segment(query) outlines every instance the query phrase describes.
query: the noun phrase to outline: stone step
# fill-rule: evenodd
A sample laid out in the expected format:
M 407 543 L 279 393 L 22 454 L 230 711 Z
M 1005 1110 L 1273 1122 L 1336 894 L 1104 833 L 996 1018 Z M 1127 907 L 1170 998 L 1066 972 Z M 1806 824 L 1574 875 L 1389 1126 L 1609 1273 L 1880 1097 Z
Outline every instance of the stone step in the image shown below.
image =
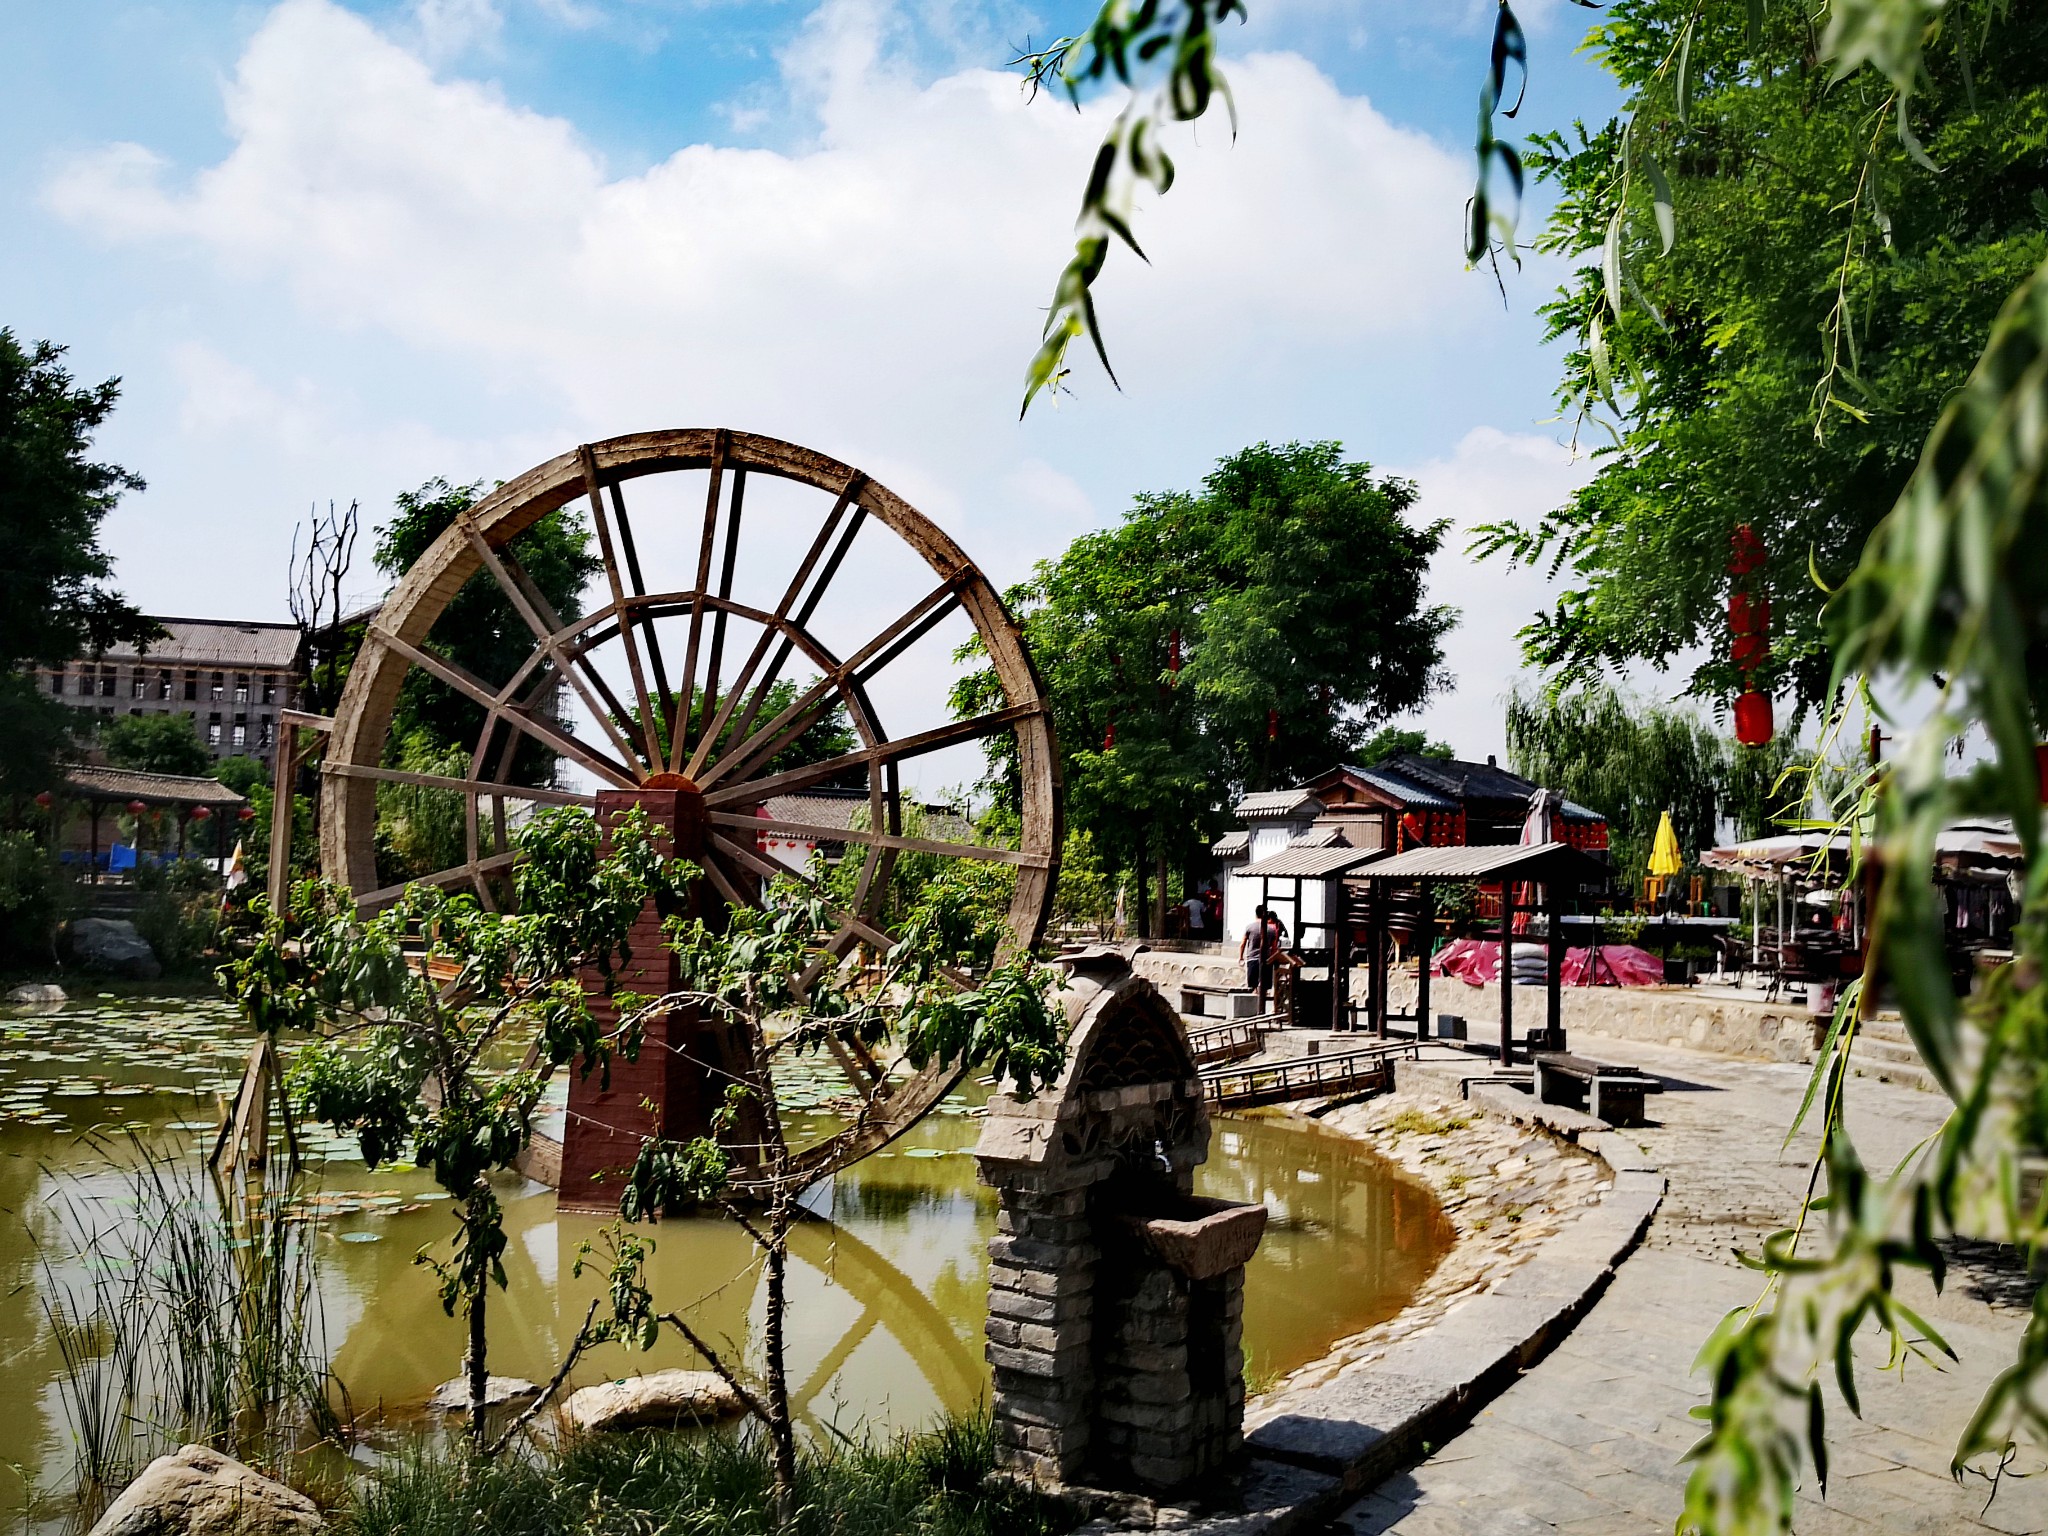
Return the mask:
M 1933 1093 L 1941 1093 L 1942 1089 L 1931 1073 L 1923 1065 L 1902 1063 L 1884 1063 L 1862 1059 L 1860 1050 L 1853 1059 L 1855 1075 Z
M 1879 1065 L 1895 1064 L 1913 1066 L 1923 1065 L 1919 1053 L 1911 1043 L 1881 1039 L 1859 1038 L 1854 1047 L 1855 1058 L 1859 1061 Z
M 1910 1037 L 1902 1021 L 1895 1017 L 1881 1016 L 1864 1020 L 1859 1026 L 1858 1033 L 1865 1039 L 1880 1040 L 1898 1044 L 1911 1045 Z

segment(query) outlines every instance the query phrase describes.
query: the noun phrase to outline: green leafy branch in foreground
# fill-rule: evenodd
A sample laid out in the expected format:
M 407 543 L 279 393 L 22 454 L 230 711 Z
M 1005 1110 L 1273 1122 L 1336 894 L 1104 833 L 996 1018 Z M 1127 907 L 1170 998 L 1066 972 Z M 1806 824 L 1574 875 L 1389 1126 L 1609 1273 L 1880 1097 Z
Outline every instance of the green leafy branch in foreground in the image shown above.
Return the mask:
M 1784 1529 L 1804 1453 L 1826 1487 L 1826 1407 L 1818 1383 L 1830 1370 L 1851 1412 L 1858 1411 L 1852 1337 L 1869 1320 L 1888 1336 L 1891 1366 L 1947 1348 L 1937 1332 L 1897 1298 L 1897 1266 L 1921 1266 L 1941 1281 L 1940 1238 L 1964 1231 L 2014 1243 L 2031 1266 L 2048 1238 L 2048 1198 L 2021 1203 L 2020 1162 L 2048 1153 L 2048 862 L 2044 854 L 2037 732 L 2048 715 L 2048 263 L 2007 302 L 1969 384 L 1943 413 L 1908 488 L 1827 610 L 1840 684 L 1936 679 L 1933 707 L 1843 821 L 1848 829 L 1867 818 L 1874 836 L 1857 854 L 1874 891 L 1866 981 L 1844 995 L 1817 1064 L 1807 1108 L 1818 1108 L 1821 1145 L 1806 1211 L 1826 1216 L 1825 1242 L 1802 1252 L 1806 1221 L 1770 1239 L 1755 1262 L 1769 1277 L 1757 1305 L 1726 1320 L 1701 1356 L 1714 1384 L 1680 1529 L 1727 1536 Z M 1886 1179 L 1867 1176 L 1855 1156 L 1843 1112 L 1848 1058 L 1876 976 L 1891 982 L 1914 1044 L 1955 1105 L 1937 1136 Z M 1938 832 L 1961 816 L 2010 816 L 2023 848 L 2022 901 L 2011 963 L 1990 974 L 1974 999 L 1958 1001 L 1943 948 L 1942 909 L 1929 880 Z M 2048 1292 L 2038 1288 L 2013 1361 L 1996 1378 L 1960 1435 L 1950 1468 L 1959 1479 L 1974 1469 L 1997 1486 L 2024 1436 L 2048 1446 Z M 1984 730 L 1992 755 L 1964 772 L 1949 771 L 1949 743 L 1975 727 Z
M 999 959 L 976 986 L 950 964 L 964 950 L 993 949 L 1000 908 L 973 901 L 973 891 L 940 878 L 929 882 L 899 928 L 897 942 L 865 967 L 830 904 L 808 884 L 786 879 L 768 885 L 759 907 L 727 909 L 717 919 L 671 918 L 667 931 L 679 964 L 680 989 L 641 1004 L 626 1026 L 683 1009 L 693 1010 L 735 1047 L 719 1072 L 727 1078 L 708 1135 L 682 1141 L 660 1137 L 644 1143 L 628 1175 L 620 1212 L 630 1222 L 713 1204 L 744 1231 L 761 1255 L 765 1282 L 761 1378 L 757 1383 L 674 1312 L 658 1312 L 637 1285 L 638 1238 L 622 1238 L 613 1269 L 614 1314 L 646 1343 L 666 1324 L 682 1336 L 727 1384 L 768 1433 L 777 1521 L 785 1527 L 797 1520 L 798 1448 L 784 1360 L 789 1236 L 806 1190 L 868 1151 L 872 1117 L 887 1112 L 896 1052 L 912 1070 L 931 1063 L 990 1064 L 1024 1094 L 1051 1080 L 1064 1064 L 1064 1017 L 1049 999 L 1055 976 L 1022 954 Z M 797 1147 L 776 1092 L 776 1060 L 828 1052 L 871 1088 L 847 1122 L 814 1146 Z
M 623 1012 L 633 1003 L 614 983 L 629 955 L 627 933 L 647 901 L 679 907 L 696 872 L 656 851 L 649 822 L 636 811 L 613 824 L 607 854 L 591 817 L 568 809 L 541 813 L 523 830 L 514 872 L 518 912 L 490 912 L 473 896 L 415 884 L 381 912 L 360 914 L 346 889 L 315 881 L 299 886 L 289 917 L 257 904 L 258 931 L 220 972 L 221 984 L 257 1028 L 274 1034 L 285 1027 L 324 1035 L 303 1047 L 289 1077 L 292 1094 L 314 1117 L 357 1135 L 368 1166 L 404 1159 L 427 1169 L 452 1199 L 457 1226 L 451 1257 L 418 1256 L 437 1273 L 444 1310 L 467 1317 L 471 1436 L 479 1451 L 484 1445 L 488 1291 L 506 1288 L 504 1215 L 489 1176 L 512 1166 L 528 1146 L 532 1114 L 549 1076 L 581 1058 L 584 1072 L 606 1072 L 613 1053 L 638 1054 L 637 1028 L 603 1029 L 582 978 L 594 969 Z M 507 1041 L 532 1038 L 527 1064 L 511 1071 L 494 1056 Z
M 1161 122 L 1195 122 L 1220 97 L 1235 129 L 1235 108 L 1215 58 L 1215 26 L 1235 15 L 1241 23 L 1247 15 L 1241 0 L 1106 0 L 1088 31 L 1021 54 L 1012 64 L 1024 67 L 1027 90 L 1033 95 L 1049 85 L 1063 87 L 1078 110 L 1083 88 L 1116 79 L 1130 95 L 1099 146 L 1084 190 L 1073 255 L 1060 274 L 1038 348 L 1029 366 L 1021 416 L 1040 392 L 1059 393 L 1069 372 L 1066 357 L 1071 342 L 1085 334 L 1114 385 L 1115 379 L 1096 315 L 1092 288 L 1104 267 L 1113 235 L 1142 260 L 1148 260 L 1131 229 L 1132 197 L 1141 182 L 1163 195 L 1173 184 L 1176 167 L 1158 139 Z

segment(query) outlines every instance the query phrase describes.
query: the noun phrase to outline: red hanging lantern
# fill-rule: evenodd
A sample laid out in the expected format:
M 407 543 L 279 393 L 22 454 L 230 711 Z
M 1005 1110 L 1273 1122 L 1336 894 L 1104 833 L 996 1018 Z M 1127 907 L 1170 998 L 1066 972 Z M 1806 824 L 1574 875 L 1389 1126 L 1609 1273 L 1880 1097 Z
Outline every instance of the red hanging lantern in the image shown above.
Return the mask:
M 1737 741 L 1744 746 L 1754 747 L 1769 744 L 1774 734 L 1772 703 L 1769 696 L 1753 689 L 1744 692 L 1735 699 L 1734 713 Z
M 129 801 L 126 808 L 132 816 L 141 817 L 149 808 L 147 803 L 138 799 Z
M 1275 709 L 1269 709 L 1267 724 L 1267 740 L 1272 741 L 1277 740 L 1279 728 L 1279 712 Z
M 1728 570 L 1736 585 L 1729 594 L 1730 658 L 1743 677 L 1743 690 L 1735 701 L 1734 712 L 1737 742 L 1745 746 L 1763 746 L 1773 738 L 1774 726 L 1770 697 L 1755 686 L 1755 674 L 1768 660 L 1770 652 L 1769 632 L 1770 602 L 1767 594 L 1751 590 L 1747 580 L 1762 569 L 1768 551 L 1750 524 L 1739 525 L 1732 534 Z
M 209 806 L 201 805 L 193 808 L 190 814 L 193 821 L 204 821 L 209 819 L 213 813 Z
M 1103 748 L 1105 752 L 1112 750 L 1116 744 L 1116 728 L 1114 712 L 1112 711 L 1107 722 L 1103 742 Z
M 40 808 L 46 811 L 50 809 L 55 802 L 55 797 L 49 790 L 38 792 L 34 797 L 34 803 Z
M 1169 671 L 1176 674 L 1182 669 L 1181 631 L 1176 628 L 1170 633 L 1168 667 Z
M 251 807 L 243 806 L 237 813 L 238 820 L 245 823 L 255 818 L 256 813 Z

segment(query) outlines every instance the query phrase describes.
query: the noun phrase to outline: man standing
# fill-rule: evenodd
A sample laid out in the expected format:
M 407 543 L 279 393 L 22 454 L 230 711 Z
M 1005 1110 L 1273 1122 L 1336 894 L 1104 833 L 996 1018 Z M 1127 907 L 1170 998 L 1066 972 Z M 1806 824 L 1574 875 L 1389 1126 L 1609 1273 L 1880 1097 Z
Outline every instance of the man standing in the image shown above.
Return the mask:
M 1268 982 L 1268 971 L 1265 963 L 1268 946 L 1267 931 L 1268 909 L 1262 905 L 1255 908 L 1253 919 L 1241 937 L 1239 958 L 1246 966 L 1247 986 L 1257 993 L 1259 1001 L 1259 1012 L 1265 1012 L 1266 990 Z
M 1194 940 L 1203 940 L 1206 935 L 1206 905 L 1198 893 L 1190 893 L 1181 905 L 1186 914 L 1186 927 L 1187 937 Z

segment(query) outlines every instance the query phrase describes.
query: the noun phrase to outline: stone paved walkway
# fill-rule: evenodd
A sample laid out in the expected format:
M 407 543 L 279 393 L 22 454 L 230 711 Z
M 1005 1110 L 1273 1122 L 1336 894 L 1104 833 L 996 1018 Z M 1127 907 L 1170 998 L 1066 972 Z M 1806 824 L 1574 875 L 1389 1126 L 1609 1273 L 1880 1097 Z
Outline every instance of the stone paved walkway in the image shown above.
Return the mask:
M 1812 1136 L 1779 1150 L 1806 1082 L 1806 1069 L 1586 1037 L 1573 1048 L 1603 1059 L 1641 1064 L 1672 1084 L 1648 1105 L 1656 1124 L 1631 1133 L 1662 1166 L 1670 1191 L 1640 1250 L 1623 1264 L 1607 1293 L 1567 1339 L 1439 1451 L 1352 1506 L 1334 1527 L 1348 1536 L 1506 1536 L 1563 1530 L 1583 1536 L 1670 1531 L 1681 1506 L 1686 1467 L 1678 1459 L 1699 1433 L 1687 1410 L 1705 1399 L 1705 1384 L 1689 1373 L 1698 1345 L 1727 1310 L 1755 1299 L 1759 1276 L 1736 1265 L 1731 1252 L 1786 1222 L 1804 1185 Z M 1876 1372 L 1883 1358 L 1873 1339 L 1861 1385 L 1865 1418 L 1856 1421 L 1828 1387 L 1833 1469 L 1826 1501 L 1811 1487 L 1801 1493 L 1795 1529 L 1802 1534 L 2048 1532 L 2048 1474 L 2005 1482 L 1986 1511 L 1989 1485 L 1975 1477 L 1959 1488 L 1946 1473 L 1952 1445 L 1985 1385 L 2010 1358 L 2024 1317 L 2025 1280 L 1992 1258 L 1962 1254 L 1941 1297 L 1918 1274 L 1904 1278 L 1900 1293 L 1942 1331 L 1963 1358 L 1941 1374 L 1914 1364 L 1904 1379 Z M 1939 1125 L 1947 1101 L 1930 1094 L 1865 1079 L 1851 1090 L 1851 1127 L 1869 1165 L 1887 1168 Z M 2036 1454 L 2019 1466 L 2040 1471 Z

